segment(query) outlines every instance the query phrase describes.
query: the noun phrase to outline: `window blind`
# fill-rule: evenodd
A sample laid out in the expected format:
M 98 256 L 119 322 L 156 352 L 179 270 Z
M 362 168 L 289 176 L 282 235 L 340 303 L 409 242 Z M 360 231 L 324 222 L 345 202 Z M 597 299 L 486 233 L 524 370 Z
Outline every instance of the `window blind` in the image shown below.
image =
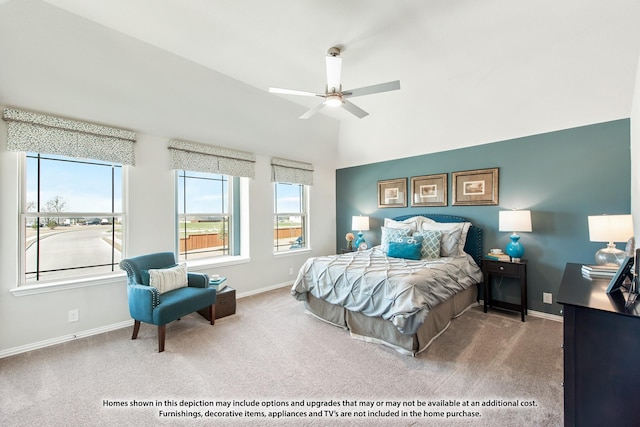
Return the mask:
M 172 163 L 172 168 L 192 171 L 223 174 L 233 176 L 255 178 L 255 165 L 256 159 L 254 154 L 237 150 L 180 140 L 174 139 L 170 141 L 169 150 L 171 151 Z
M 271 158 L 272 172 L 272 182 L 280 182 L 296 184 L 309 185 L 313 185 L 313 173 L 314 169 L 313 164 L 279 158 Z
M 3 114 L 3 118 L 7 123 L 7 151 L 32 152 L 59 155 L 76 158 L 82 158 L 99 160 L 127 165 L 135 165 L 134 144 L 137 134 L 127 130 L 47 115 L 14 109 L 6 108 Z

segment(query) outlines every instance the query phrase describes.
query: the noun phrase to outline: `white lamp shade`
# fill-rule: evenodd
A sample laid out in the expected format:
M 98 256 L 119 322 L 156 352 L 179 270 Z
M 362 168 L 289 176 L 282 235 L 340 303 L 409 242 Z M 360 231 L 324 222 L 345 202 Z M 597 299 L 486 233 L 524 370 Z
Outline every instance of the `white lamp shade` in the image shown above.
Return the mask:
M 532 232 L 531 213 L 529 210 L 513 210 L 509 211 L 499 211 L 499 231 L 504 232 Z
M 597 216 L 588 216 L 589 238 L 591 242 L 625 242 L 634 235 L 632 215 L 599 215 Z
M 369 217 L 367 216 L 353 216 L 352 219 L 352 230 L 366 231 L 369 230 Z

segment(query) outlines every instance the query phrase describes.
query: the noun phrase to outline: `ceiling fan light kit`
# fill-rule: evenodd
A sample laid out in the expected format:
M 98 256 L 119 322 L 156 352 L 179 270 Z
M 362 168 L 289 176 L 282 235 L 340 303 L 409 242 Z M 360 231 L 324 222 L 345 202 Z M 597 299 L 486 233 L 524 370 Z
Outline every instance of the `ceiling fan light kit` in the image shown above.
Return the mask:
M 326 98 L 324 102 L 325 105 L 329 107 L 334 107 L 341 106 L 343 103 L 342 97 L 338 94 L 331 94 L 326 97 Z
M 368 113 L 346 99 L 349 98 L 396 90 L 400 90 L 400 84 L 399 80 L 359 88 L 350 90 L 342 91 L 341 78 L 341 73 L 342 59 L 340 56 L 340 48 L 336 47 L 330 47 L 327 53 L 326 60 L 326 72 L 327 80 L 325 92 L 324 94 L 296 90 L 276 88 L 269 88 L 269 92 L 279 94 L 303 96 L 316 96 L 324 98 L 324 101 L 302 115 L 299 119 L 308 119 L 324 107 L 336 107 L 340 106 L 357 117 L 360 118 L 366 117 Z

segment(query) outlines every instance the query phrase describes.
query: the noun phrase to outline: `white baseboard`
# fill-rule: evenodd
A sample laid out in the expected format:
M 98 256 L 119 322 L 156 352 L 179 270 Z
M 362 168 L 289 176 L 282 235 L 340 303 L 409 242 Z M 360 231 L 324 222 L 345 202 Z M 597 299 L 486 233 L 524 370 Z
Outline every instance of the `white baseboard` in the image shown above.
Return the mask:
M 121 322 L 75 333 L 33 343 L 0 351 L 0 359 L 6 357 L 15 355 L 38 349 L 71 341 L 77 339 L 99 334 L 119 329 L 133 326 L 133 320 L 129 320 Z
M 133 326 L 133 319 L 121 322 L 72 334 L 41 341 L 0 351 L 0 359 L 3 358 L 50 346 L 59 344 L 81 338 L 99 334 L 119 329 Z M 292 280 L 267 287 L 241 293 L 235 296 L 238 299 L 285 287 L 290 287 L 292 284 Z M 528 310 L 528 315 L 554 321 L 563 322 L 563 317 L 561 316 L 532 310 Z M 484 303 L 480 300 L 481 305 Z
M 66 335 L 21 346 L 0 351 L 0 359 L 3 358 L 50 346 L 59 344 L 81 338 L 99 334 L 119 329 L 133 326 L 133 319 L 85 331 L 78 332 L 74 334 Z M 293 281 L 289 281 L 263 288 L 238 294 L 235 298 L 241 298 L 246 297 L 292 285 Z
M 542 318 L 554 321 L 563 322 L 563 316 L 559 315 L 550 314 L 550 313 L 541 312 L 529 309 L 527 311 L 527 315 L 534 317 Z M 483 306 L 484 302 L 482 299 L 479 302 L 480 306 Z
M 537 317 L 546 319 L 559 322 L 563 322 L 563 316 L 546 313 L 533 310 L 528 310 L 528 315 L 530 315 L 534 317 Z
M 256 290 L 249 291 L 238 294 L 236 296 L 237 299 L 246 297 L 278 289 L 285 287 L 291 287 L 293 283 L 293 280 L 277 284 L 267 287 L 260 288 Z

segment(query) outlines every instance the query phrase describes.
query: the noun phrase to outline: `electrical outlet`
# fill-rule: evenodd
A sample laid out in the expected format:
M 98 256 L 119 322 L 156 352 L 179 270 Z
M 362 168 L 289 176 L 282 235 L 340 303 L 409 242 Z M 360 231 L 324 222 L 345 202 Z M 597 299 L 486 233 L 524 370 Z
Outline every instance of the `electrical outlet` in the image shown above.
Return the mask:
M 543 303 L 548 304 L 552 304 L 553 302 L 553 300 L 552 293 L 548 293 L 544 292 L 543 295 Z
M 289 270 L 289 274 L 292 275 L 294 274 L 294 269 L 292 266 Z
M 75 310 L 70 310 L 68 313 L 68 322 L 77 322 L 79 319 L 79 313 L 78 309 L 73 309 Z

